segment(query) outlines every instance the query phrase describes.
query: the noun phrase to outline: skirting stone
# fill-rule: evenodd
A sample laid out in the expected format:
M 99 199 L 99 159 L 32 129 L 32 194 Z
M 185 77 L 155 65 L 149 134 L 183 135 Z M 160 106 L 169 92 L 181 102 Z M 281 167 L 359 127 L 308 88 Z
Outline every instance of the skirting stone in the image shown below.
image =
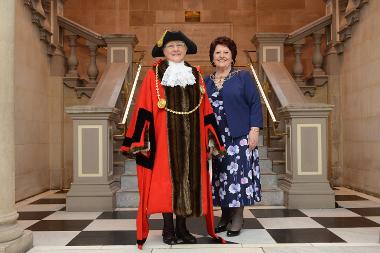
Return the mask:
M 33 236 L 31 231 L 27 230 L 25 230 L 22 236 L 12 241 L 4 243 L 0 243 L 0 252 L 3 253 L 22 253 L 26 252 L 32 248 L 33 246 Z

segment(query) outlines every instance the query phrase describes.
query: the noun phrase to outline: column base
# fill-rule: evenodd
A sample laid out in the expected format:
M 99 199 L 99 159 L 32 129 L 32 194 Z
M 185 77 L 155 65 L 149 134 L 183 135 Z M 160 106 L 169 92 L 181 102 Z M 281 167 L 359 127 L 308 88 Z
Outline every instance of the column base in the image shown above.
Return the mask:
M 335 193 L 331 188 L 328 182 L 293 182 L 287 179 L 283 179 L 280 183 L 280 187 L 284 192 L 284 204 L 290 209 L 322 209 L 335 208 Z
M 89 211 L 114 211 L 116 204 L 115 196 L 116 192 L 119 188 L 115 183 L 107 184 L 84 184 L 72 183 L 71 188 L 66 197 L 66 211 L 76 211 L 80 212 Z
M 22 253 L 26 252 L 32 248 L 33 246 L 33 240 L 32 231 L 28 230 L 23 231 L 25 232 L 21 236 L 14 240 L 4 243 L 0 243 L 0 252 L 3 253 Z

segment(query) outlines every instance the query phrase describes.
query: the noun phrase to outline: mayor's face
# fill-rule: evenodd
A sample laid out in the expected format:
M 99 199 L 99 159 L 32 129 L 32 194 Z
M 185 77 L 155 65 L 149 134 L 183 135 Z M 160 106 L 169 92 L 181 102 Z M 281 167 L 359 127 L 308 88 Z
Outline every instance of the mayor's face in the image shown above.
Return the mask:
M 184 42 L 182 41 L 169 41 L 164 47 L 163 52 L 167 60 L 170 61 L 177 63 L 181 62 L 183 61 L 187 51 L 187 48 Z

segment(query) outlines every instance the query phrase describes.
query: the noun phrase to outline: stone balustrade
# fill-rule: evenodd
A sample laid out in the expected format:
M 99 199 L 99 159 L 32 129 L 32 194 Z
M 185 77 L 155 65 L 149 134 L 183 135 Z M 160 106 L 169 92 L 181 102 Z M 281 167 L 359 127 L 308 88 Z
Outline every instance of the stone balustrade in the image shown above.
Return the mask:
M 296 82 L 303 91 L 305 95 L 313 96 L 317 87 L 321 87 L 327 83 L 328 78 L 325 72 L 322 68 L 323 62 L 323 56 L 321 51 L 322 37 L 325 36 L 327 45 L 329 42 L 330 27 L 332 20 L 332 15 L 330 14 L 304 26 L 297 30 L 289 34 L 284 43 L 286 46 L 290 46 L 294 48 L 295 62 L 293 68 L 293 75 Z M 312 65 L 313 69 L 312 72 L 309 76 L 305 76 L 304 71 L 304 67 L 301 59 L 302 55 L 302 50 L 306 42 L 308 37 L 312 37 L 313 43 Z
M 64 84 L 75 89 L 79 97 L 83 95 L 90 97 L 97 84 L 97 82 L 99 71 L 97 64 L 97 54 L 98 48 L 107 47 L 107 44 L 102 35 L 101 35 L 62 16 L 57 16 L 58 25 L 63 31 L 64 36 L 67 37 L 69 50 L 67 54 L 67 59 L 68 71 L 65 73 Z M 85 40 L 85 43 L 88 48 L 89 63 L 87 67 L 87 76 L 83 78 L 80 77 L 78 70 L 79 61 L 77 52 L 78 42 L 80 38 Z

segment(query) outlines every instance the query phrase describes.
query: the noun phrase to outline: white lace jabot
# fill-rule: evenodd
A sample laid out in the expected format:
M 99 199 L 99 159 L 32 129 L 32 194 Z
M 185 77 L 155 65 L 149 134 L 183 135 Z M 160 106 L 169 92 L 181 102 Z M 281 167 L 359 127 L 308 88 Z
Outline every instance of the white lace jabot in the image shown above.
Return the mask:
M 192 72 L 192 68 L 185 65 L 183 61 L 179 63 L 168 61 L 169 65 L 164 74 L 161 82 L 163 86 L 168 86 L 172 87 L 177 86 L 186 87 L 187 85 L 191 85 L 195 84 L 196 81 L 194 76 Z

